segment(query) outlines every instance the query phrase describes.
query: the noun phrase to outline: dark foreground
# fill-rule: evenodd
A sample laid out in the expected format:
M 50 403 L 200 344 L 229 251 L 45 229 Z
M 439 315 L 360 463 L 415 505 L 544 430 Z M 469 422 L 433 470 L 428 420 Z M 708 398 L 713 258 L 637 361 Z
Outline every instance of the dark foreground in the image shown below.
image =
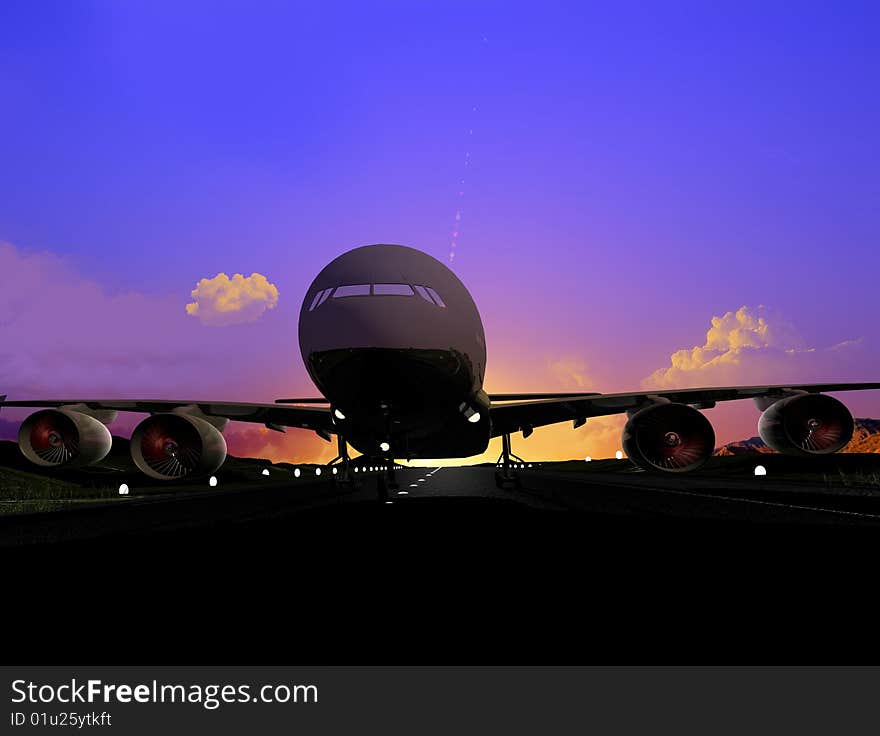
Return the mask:
M 400 489 L 409 492 L 384 505 L 371 500 L 372 487 L 342 495 L 315 481 L 295 487 L 269 480 L 270 485 L 166 498 L 162 496 L 2 520 L 0 532 L 4 595 L 3 661 L 26 663 L 390 663 L 592 663 L 869 662 L 878 659 L 875 592 L 880 557 L 880 510 L 871 491 L 838 493 L 781 482 L 775 487 L 704 481 L 665 490 L 640 474 L 580 476 L 538 469 L 526 474 L 524 492 L 493 491 L 492 469 L 405 470 Z M 20 544 L 42 536 L 52 543 Z

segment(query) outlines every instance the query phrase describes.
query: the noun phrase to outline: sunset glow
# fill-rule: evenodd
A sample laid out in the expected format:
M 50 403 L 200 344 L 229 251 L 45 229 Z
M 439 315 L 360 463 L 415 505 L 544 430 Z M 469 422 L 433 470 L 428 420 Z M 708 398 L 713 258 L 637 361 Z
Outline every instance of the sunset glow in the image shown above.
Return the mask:
M 539 14 L 518 7 L 352 6 L 342 14 L 301 13 L 294 5 L 258 6 L 241 13 L 233 6 L 85 3 L 58 5 L 59 22 L 46 25 L 38 3 L 4 8 L 2 27 L 10 30 L 0 85 L 3 168 L 0 190 L 0 391 L 12 399 L 73 396 L 262 401 L 318 394 L 303 366 L 296 335 L 300 307 L 312 279 L 333 257 L 365 243 L 403 243 L 425 251 L 452 268 L 471 292 L 486 328 L 486 392 L 617 391 L 763 383 L 879 380 L 880 326 L 877 309 L 880 96 L 874 94 L 875 23 L 829 6 L 799 8 L 796 35 L 786 8 L 657 8 L 634 15 L 611 6 L 548 8 Z M 569 422 L 512 436 L 513 451 L 525 460 L 614 458 L 626 417 L 593 417 L 575 431 Z M 230 453 L 297 463 L 327 463 L 337 448 L 305 429 L 284 432 L 233 422 L 225 432 Z M 756 435 L 757 410 L 748 400 L 707 410 L 719 444 Z M 880 416 L 880 392 L 856 392 L 844 398 L 857 417 Z M 433 466 L 498 460 L 499 442 L 477 458 L 425 461 Z M 0 436 L 14 438 L 22 412 L 3 411 Z M 120 416 L 113 433 L 127 435 L 142 416 Z

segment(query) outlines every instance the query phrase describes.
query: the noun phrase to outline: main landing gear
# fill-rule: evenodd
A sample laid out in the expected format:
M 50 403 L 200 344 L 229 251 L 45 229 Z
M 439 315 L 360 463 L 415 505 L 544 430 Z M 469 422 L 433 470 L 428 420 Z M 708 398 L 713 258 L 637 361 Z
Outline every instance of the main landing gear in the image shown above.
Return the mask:
M 359 488 L 360 484 L 352 471 L 346 440 L 342 435 L 337 435 L 338 455 L 329 462 L 327 466 L 338 466 L 339 471 L 334 477 L 334 482 L 337 488 L 351 490 Z M 380 502 L 389 501 L 389 492 L 399 490 L 399 485 L 396 479 L 393 459 L 384 459 L 384 469 L 377 477 L 377 497 Z
M 340 472 L 335 476 L 334 481 L 338 488 L 352 489 L 356 487 L 356 482 L 351 470 L 346 440 L 341 434 L 337 435 L 338 455 L 328 463 L 329 467 L 338 463 L 340 466 Z
M 511 449 L 510 434 L 502 434 L 502 452 L 496 464 L 503 462 L 502 469 L 495 472 L 495 478 L 497 487 L 504 489 L 513 489 L 521 487 L 521 479 L 518 473 L 511 468 L 511 457 L 523 465 L 525 461 L 518 456 L 512 453 Z
M 399 488 L 396 478 L 393 459 L 386 459 L 385 469 L 377 478 L 377 494 L 379 502 L 385 502 L 389 500 L 389 491 L 397 491 Z

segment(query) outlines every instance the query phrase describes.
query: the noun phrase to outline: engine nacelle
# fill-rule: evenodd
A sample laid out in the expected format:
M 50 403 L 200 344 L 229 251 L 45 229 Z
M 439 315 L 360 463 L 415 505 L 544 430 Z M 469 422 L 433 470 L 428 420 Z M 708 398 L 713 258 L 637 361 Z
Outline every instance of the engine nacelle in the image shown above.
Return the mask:
M 18 440 L 19 447 L 24 456 L 34 464 L 45 467 L 80 467 L 100 461 L 109 453 L 112 445 L 112 437 L 107 427 L 96 418 L 80 412 L 67 409 L 44 409 L 31 414 L 20 426 Z
M 206 420 L 189 414 L 165 413 L 151 416 L 140 423 L 132 433 L 130 448 L 132 459 L 139 469 L 150 477 L 167 480 L 210 474 L 218 469 L 226 458 L 227 446 L 223 435 Z
M 675 403 L 657 403 L 640 410 L 631 417 L 624 428 L 623 439 L 623 448 L 630 459 L 643 469 L 670 472 L 688 472 L 701 466 L 713 453 L 715 441 L 715 433 L 709 420 L 699 411 L 687 405 Z
M 758 427 L 761 438 L 769 447 L 781 453 L 801 456 L 833 453 L 841 449 L 851 440 L 854 429 L 854 421 L 852 415 L 845 405 L 833 397 L 821 394 L 798 394 L 775 402 L 761 414 Z

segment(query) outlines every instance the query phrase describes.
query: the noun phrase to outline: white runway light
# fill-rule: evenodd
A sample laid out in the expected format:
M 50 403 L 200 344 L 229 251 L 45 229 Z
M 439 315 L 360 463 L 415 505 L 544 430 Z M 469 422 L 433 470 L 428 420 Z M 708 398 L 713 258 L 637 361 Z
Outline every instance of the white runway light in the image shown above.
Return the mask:
M 615 458 L 619 460 L 623 459 L 623 453 L 621 450 L 617 450 L 615 454 Z
M 209 479 L 209 486 L 212 487 L 216 487 L 218 484 L 218 480 L 215 476 L 211 476 Z
M 296 468 L 294 471 L 294 476 L 297 478 L 299 478 L 301 474 L 301 472 L 299 468 Z
M 757 465 L 754 470 L 754 476 L 766 476 L 767 474 L 766 468 L 762 465 Z
M 129 486 L 124 483 L 119 486 L 119 487 L 118 491 L 119 495 L 129 495 Z
M 388 452 L 390 449 L 390 444 L 387 442 L 382 442 L 379 447 L 382 452 Z
M 592 460 L 591 456 L 586 456 L 585 458 L 585 462 L 591 462 Z
M 267 469 L 263 469 L 262 474 L 264 476 L 268 476 L 269 474 L 269 470 Z

